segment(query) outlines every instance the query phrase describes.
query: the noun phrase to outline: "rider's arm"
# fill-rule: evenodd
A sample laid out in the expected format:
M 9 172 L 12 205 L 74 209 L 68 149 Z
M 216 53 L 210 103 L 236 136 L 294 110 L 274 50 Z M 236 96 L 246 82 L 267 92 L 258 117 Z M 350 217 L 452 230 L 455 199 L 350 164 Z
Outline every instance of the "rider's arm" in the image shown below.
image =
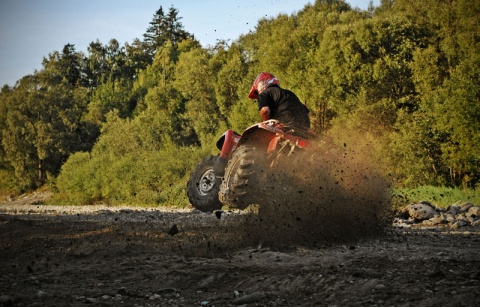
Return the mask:
M 270 108 L 268 107 L 262 107 L 260 110 L 260 114 L 263 121 L 266 121 L 270 119 Z

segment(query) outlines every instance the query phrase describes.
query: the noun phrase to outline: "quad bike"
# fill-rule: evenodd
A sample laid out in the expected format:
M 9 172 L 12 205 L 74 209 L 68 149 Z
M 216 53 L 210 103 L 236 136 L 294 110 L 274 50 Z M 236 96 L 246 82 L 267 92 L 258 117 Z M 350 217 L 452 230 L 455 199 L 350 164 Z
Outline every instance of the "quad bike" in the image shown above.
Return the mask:
M 275 120 L 270 120 L 250 126 L 240 135 L 231 130 L 227 130 L 215 144 L 220 151 L 219 156 L 210 156 L 202 160 L 192 172 L 187 185 L 187 194 L 192 206 L 203 212 L 211 212 L 221 209 L 223 205 L 233 208 L 242 210 L 251 204 L 260 204 L 269 195 L 261 188 L 270 180 L 270 176 L 282 169 L 282 164 L 299 155 L 294 153 L 307 150 L 312 146 L 312 140 L 319 138 L 312 130 L 293 127 L 285 125 Z

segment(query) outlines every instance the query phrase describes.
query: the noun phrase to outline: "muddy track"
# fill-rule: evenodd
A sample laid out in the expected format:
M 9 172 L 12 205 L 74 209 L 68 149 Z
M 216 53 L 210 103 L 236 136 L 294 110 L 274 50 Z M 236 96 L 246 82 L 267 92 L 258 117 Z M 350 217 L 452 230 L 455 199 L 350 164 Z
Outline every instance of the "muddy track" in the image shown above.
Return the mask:
M 381 233 L 353 240 L 326 240 L 300 241 L 264 240 L 255 215 L 230 212 L 217 216 L 190 210 L 166 211 L 162 210 L 99 209 L 92 212 L 45 210 L 39 205 L 24 205 L 23 210 L 3 210 L 0 219 L 0 306 L 227 306 L 231 305 L 270 306 L 476 306 L 480 292 L 480 229 L 476 227 L 463 227 L 461 232 L 435 228 L 423 229 L 395 229 L 388 227 Z

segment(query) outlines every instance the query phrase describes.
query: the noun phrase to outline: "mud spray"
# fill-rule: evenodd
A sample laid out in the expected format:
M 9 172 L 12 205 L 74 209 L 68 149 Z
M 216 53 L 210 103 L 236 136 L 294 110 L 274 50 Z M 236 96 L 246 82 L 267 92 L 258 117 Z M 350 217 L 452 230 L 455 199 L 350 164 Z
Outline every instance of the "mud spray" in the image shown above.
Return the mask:
M 266 246 L 302 245 L 313 246 L 328 243 L 351 242 L 364 238 L 381 235 L 390 219 L 390 209 L 389 182 L 383 177 L 373 156 L 371 144 L 358 142 L 361 138 L 350 137 L 349 141 L 338 138 L 332 140 L 325 138 L 315 143 L 312 150 L 297 152 L 279 162 L 278 170 L 269 176 L 261 187 L 260 193 L 267 195 L 258 206 L 258 212 L 245 226 L 246 236 L 250 239 Z
M 210 256 L 227 255 L 236 250 L 247 248 L 263 248 L 282 249 L 302 246 L 307 247 L 320 247 L 332 244 L 347 244 L 382 235 L 391 221 L 390 211 L 389 182 L 382 176 L 377 162 L 374 157 L 372 142 L 364 142 L 366 135 L 358 136 L 349 133 L 349 138 L 343 137 L 320 138 L 309 150 L 295 152 L 290 156 L 281 156 L 274 162 L 279 163 L 270 171 L 265 171 L 267 175 L 252 187 L 250 191 L 258 196 L 256 204 L 249 207 L 240 214 L 234 211 L 221 213 L 217 211 L 216 225 L 196 223 L 189 218 L 187 224 L 180 226 L 180 233 L 171 238 L 172 250 L 188 256 Z

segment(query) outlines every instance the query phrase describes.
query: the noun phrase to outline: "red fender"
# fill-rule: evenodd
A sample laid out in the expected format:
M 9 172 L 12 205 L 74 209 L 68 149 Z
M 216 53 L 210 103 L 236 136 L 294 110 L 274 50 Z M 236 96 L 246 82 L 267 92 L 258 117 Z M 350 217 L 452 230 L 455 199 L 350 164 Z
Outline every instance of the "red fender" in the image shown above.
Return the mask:
M 239 135 L 235 134 L 233 130 L 229 129 L 224 134 L 221 139 L 222 140 L 223 138 L 223 143 L 220 154 L 219 155 L 220 157 L 228 160 L 230 158 L 231 152 L 235 149 L 240 137 Z

